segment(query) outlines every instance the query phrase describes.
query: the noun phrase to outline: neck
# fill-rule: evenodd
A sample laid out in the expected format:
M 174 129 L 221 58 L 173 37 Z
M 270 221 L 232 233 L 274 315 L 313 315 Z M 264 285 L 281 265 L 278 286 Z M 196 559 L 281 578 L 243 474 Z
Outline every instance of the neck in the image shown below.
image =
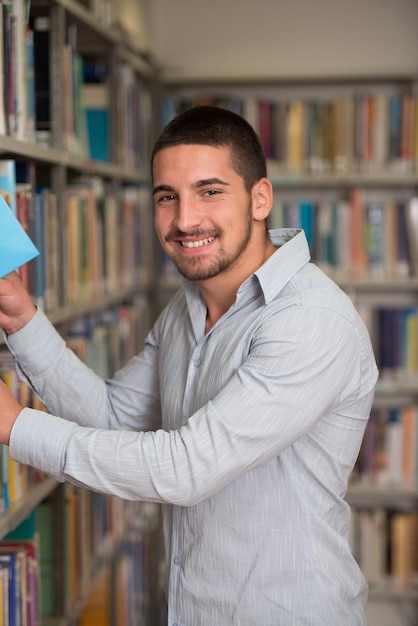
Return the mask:
M 206 334 L 216 323 L 230 308 L 234 304 L 238 290 L 242 283 L 262 265 L 276 250 L 269 238 L 265 246 L 261 248 L 261 254 L 258 254 L 254 260 L 250 265 L 246 264 L 242 265 L 238 270 L 237 266 L 232 267 L 213 278 L 198 283 L 199 290 L 204 301 L 207 307 L 207 312 L 205 328 Z

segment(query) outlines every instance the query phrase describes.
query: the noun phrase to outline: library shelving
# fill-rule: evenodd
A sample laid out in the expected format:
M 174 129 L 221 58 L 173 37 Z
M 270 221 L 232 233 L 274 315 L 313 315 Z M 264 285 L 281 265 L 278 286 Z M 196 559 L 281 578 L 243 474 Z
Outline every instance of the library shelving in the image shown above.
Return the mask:
M 418 552 L 415 548 L 418 523 L 418 228 L 416 217 L 418 190 L 418 104 L 417 77 L 409 75 L 329 76 L 265 79 L 255 78 L 196 80 L 162 80 L 159 93 L 159 122 L 161 127 L 176 114 L 191 106 L 209 104 L 228 108 L 244 116 L 259 134 L 267 158 L 269 175 L 274 187 L 275 199 L 270 218 L 270 227 L 303 227 L 306 233 L 313 261 L 325 270 L 352 298 L 369 329 L 380 373 L 373 410 L 357 465 L 353 472 L 347 496 L 353 515 L 351 536 L 353 551 L 369 581 L 371 598 L 410 603 L 414 613 L 418 600 Z M 178 279 L 171 263 L 162 258 L 161 299 L 168 298 Z
M 149 189 L 149 156 L 153 130 L 153 107 L 155 70 L 148 55 L 135 47 L 131 37 L 112 21 L 111 3 L 105 0 L 9 0 L 1 4 L 0 85 L 4 96 L 0 100 L 0 191 L 36 245 L 41 254 L 18 270 L 38 307 L 42 308 L 75 352 L 102 376 L 109 376 L 139 350 L 155 312 L 154 252 Z M 129 502 L 56 482 L 29 467 L 11 461 L 6 447 L 1 448 L 0 472 L 0 612 L 4 623 L 50 626 L 81 626 L 95 623 L 97 588 L 107 603 L 100 624 L 110 626 L 157 623 L 160 609 L 159 586 L 159 507 Z M 12 359 L 0 340 L 0 375 L 24 405 L 43 408 L 28 386 L 18 379 Z M 12 585 L 20 601 L 14 602 L 5 582 L 11 572 L 17 573 Z

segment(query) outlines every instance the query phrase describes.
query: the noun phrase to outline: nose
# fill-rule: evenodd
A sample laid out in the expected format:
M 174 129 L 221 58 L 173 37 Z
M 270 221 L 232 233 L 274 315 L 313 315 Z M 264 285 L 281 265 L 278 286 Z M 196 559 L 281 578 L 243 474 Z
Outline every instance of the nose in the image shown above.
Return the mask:
M 175 220 L 175 224 L 178 229 L 184 233 L 190 232 L 199 227 L 200 226 L 202 217 L 198 208 L 197 204 L 192 197 L 183 195 L 178 200 Z

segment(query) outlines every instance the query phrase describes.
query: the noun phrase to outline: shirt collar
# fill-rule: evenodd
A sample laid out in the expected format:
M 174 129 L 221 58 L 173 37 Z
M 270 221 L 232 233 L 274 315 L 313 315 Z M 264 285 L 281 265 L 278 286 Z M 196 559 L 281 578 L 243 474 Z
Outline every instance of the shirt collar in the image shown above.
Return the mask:
M 250 289 L 254 289 L 257 282 L 260 287 L 266 303 L 271 302 L 290 280 L 310 259 L 310 253 L 304 230 L 291 228 L 269 230 L 270 238 L 277 250 L 265 263 L 240 286 L 237 295 L 237 301 Z M 201 309 L 206 310 L 195 282 L 184 279 L 189 311 Z
M 305 265 L 310 261 L 310 255 L 309 248 L 304 231 L 300 229 L 290 228 L 270 230 L 269 233 L 270 237 L 277 250 L 254 274 L 257 278 L 264 295 L 265 302 L 268 303 L 273 300 L 295 274 Z

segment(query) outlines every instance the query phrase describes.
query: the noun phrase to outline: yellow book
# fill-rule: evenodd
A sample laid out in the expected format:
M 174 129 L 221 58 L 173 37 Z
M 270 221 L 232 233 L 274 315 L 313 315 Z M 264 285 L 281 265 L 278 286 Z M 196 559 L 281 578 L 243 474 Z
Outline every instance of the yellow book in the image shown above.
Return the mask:
M 91 593 L 85 604 L 80 616 L 79 621 L 79 626 L 110 626 L 111 613 L 110 596 L 109 591 L 111 587 L 110 578 L 110 572 L 108 568 L 102 570 L 93 586 Z M 118 621 L 118 626 L 128 626 L 127 624 Z
M 409 581 L 418 570 L 418 551 L 417 547 L 418 543 L 416 539 L 418 532 L 418 512 L 400 512 L 394 514 L 391 521 L 392 559 L 392 572 L 395 584 L 402 587 Z
M 303 171 L 305 160 L 304 138 L 305 136 L 304 111 L 305 111 L 304 103 L 300 101 L 295 101 L 290 103 L 288 113 L 287 138 L 288 151 L 287 158 L 287 164 L 289 171 L 298 173 Z
M 409 377 L 415 377 L 418 372 L 418 317 L 416 313 L 412 313 L 407 317 L 406 324 L 406 372 Z
M 11 504 L 17 500 L 21 496 L 20 473 L 20 464 L 13 460 L 10 454 L 9 448 L 7 448 L 8 462 L 8 483 L 9 503 Z M 18 399 L 18 382 L 17 375 L 15 370 L 10 369 L 3 373 L 3 379 L 6 385 L 13 394 L 16 399 Z
M 415 167 L 415 171 L 418 171 L 418 99 L 416 98 L 414 102 L 413 109 L 413 119 L 414 117 L 413 126 L 414 130 L 413 139 L 413 159 Z

